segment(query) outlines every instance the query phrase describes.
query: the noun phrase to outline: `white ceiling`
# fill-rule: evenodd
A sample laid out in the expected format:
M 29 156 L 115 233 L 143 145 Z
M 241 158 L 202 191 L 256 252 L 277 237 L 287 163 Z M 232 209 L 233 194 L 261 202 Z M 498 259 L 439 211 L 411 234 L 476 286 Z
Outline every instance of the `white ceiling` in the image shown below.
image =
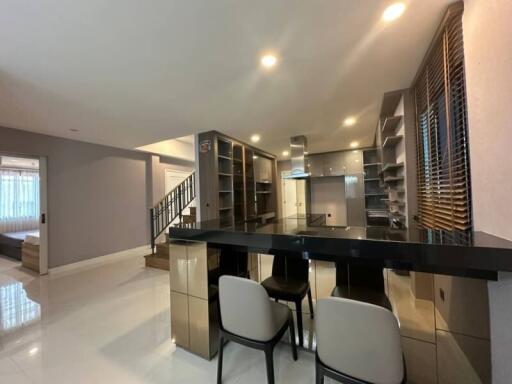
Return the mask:
M 247 141 L 253 132 L 261 135 L 260 147 L 277 154 L 288 147 L 290 135 L 304 134 L 308 137 L 310 153 L 345 148 L 352 140 L 359 140 L 363 146 L 372 144 L 381 98 L 384 92 L 409 86 L 446 7 L 451 0 L 409 0 L 405 16 L 386 26 L 380 19 L 383 10 L 392 1 L 370 0 L 150 0 L 89 0 L 85 1 L 43 0 L 35 1 L 1 0 L 0 8 L 0 125 L 120 147 L 133 148 L 163 140 L 214 129 Z M 269 50 L 279 55 L 279 66 L 267 73 L 259 68 L 259 56 Z M 347 115 L 358 115 L 358 124 L 349 128 L 339 127 Z

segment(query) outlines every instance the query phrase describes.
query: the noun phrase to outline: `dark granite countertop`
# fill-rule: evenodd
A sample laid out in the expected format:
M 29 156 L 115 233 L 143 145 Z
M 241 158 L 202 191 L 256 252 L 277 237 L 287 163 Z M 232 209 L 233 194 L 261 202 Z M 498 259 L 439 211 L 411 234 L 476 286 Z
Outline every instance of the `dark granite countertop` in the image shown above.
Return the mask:
M 512 271 L 512 242 L 483 232 L 471 232 L 419 229 L 393 229 L 386 227 L 336 227 L 320 225 L 325 222 L 323 215 L 312 214 L 278 219 L 266 223 L 252 222 L 242 223 L 227 227 L 221 226 L 219 221 L 215 220 L 180 226 L 170 228 L 170 237 L 176 239 L 205 241 L 214 246 L 230 246 L 261 253 L 278 254 L 284 252 L 301 254 L 311 258 L 335 261 L 339 258 L 357 258 L 384 261 L 388 267 L 446 274 L 491 279 L 496 279 L 497 271 Z

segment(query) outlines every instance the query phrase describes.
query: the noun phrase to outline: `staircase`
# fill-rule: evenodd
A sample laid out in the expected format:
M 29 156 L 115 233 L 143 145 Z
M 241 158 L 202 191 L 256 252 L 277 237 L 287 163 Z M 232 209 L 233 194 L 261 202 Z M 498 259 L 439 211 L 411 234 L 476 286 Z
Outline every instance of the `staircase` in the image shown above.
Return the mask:
M 157 243 L 158 239 L 167 228 L 172 224 L 193 224 L 196 220 L 196 208 L 189 206 L 196 196 L 195 185 L 195 173 L 193 172 L 180 184 L 172 190 L 150 210 L 150 220 L 151 244 L 152 254 L 145 256 L 145 261 L 146 267 L 152 267 L 167 270 L 169 270 L 169 258 L 168 235 L 165 236 L 165 241 Z M 189 212 L 186 213 L 187 208 Z

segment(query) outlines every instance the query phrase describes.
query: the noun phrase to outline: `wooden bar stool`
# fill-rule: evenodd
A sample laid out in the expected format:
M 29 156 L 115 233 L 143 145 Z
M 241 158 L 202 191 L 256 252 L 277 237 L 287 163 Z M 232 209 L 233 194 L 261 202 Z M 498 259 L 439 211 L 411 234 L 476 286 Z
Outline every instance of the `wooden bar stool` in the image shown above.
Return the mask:
M 290 332 L 291 344 L 293 359 L 297 361 L 297 351 L 295 340 L 294 322 L 291 310 L 285 305 L 271 301 L 264 288 L 259 284 L 251 280 L 232 276 L 220 276 L 219 283 L 220 327 L 217 383 L 221 384 L 222 380 L 223 348 L 227 339 L 248 347 L 265 351 L 268 384 L 274 384 L 273 350 L 275 346 L 289 328 Z
M 398 322 L 392 312 L 379 306 L 361 302 L 339 298 L 332 297 L 317 300 L 316 332 L 317 340 L 316 363 L 316 384 L 323 384 L 325 376 L 346 384 L 395 384 L 406 383 L 406 375 L 401 346 L 401 341 Z

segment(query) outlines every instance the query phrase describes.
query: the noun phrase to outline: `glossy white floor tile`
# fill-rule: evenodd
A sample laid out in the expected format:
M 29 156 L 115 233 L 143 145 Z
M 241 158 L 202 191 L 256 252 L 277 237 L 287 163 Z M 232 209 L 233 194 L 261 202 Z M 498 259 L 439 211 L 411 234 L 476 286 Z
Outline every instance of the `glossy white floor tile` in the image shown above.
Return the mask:
M 60 275 L 39 277 L 21 268 L 19 263 L 0 257 L 0 383 L 18 384 L 33 383 L 67 384 L 122 383 L 215 383 L 217 360 L 207 361 L 176 348 L 170 341 L 169 276 L 167 272 L 153 269 L 146 269 L 142 258 L 134 258 L 93 268 Z M 225 349 L 224 383 L 266 383 L 263 353 L 230 343 Z M 314 383 L 314 355 L 302 351 L 297 362 L 292 361 L 289 345 L 283 344 L 277 347 L 275 357 L 276 383 Z

